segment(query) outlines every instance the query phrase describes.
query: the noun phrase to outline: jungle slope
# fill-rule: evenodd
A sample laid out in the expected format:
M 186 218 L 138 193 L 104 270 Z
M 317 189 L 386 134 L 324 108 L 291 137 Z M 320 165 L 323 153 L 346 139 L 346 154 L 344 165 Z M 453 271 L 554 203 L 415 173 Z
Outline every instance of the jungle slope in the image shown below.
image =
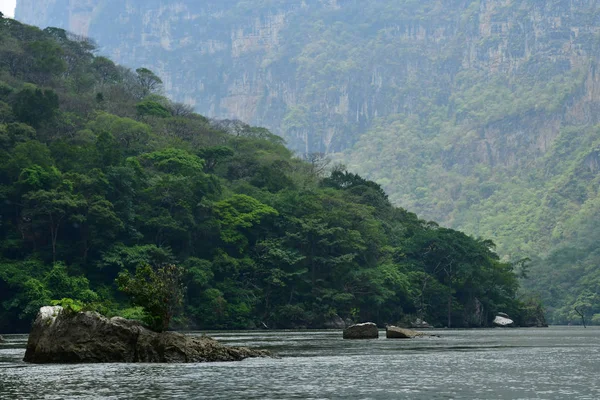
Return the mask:
M 81 0 L 18 0 L 17 16 L 41 26 L 54 25 L 98 38 L 102 50 L 124 65 L 149 67 L 164 77 L 166 92 L 211 117 L 236 118 L 265 126 L 284 137 L 291 148 L 302 153 L 328 152 L 347 165 L 349 169 L 381 184 L 393 203 L 415 211 L 426 218 L 497 242 L 500 255 L 513 262 L 527 256 L 534 260 L 526 286 L 549 304 L 551 321 L 565 323 L 577 320 L 573 305 L 583 302 L 589 317 L 600 314 L 597 235 L 599 196 L 598 192 L 600 91 L 598 71 L 600 3 L 589 0 L 454 0 L 450 1 L 378 0 L 201 1 Z
M 406 323 L 418 317 L 438 326 L 487 326 L 497 311 L 509 312 L 517 321 L 527 321 L 530 307 L 517 299 L 518 284 L 513 265 L 499 261 L 490 241 L 475 239 L 457 231 L 440 227 L 392 205 L 379 185 L 339 168 L 329 168 L 321 158 L 306 162 L 294 157 L 281 139 L 267 130 L 233 122 L 214 123 L 185 106 L 161 96 L 161 79 L 145 68 L 132 71 L 94 54 L 94 43 L 56 28 L 40 29 L 0 17 L 0 331 L 26 331 L 39 308 L 56 300 L 72 307 L 84 304 L 105 314 L 145 319 L 149 310 L 131 306 L 114 282 L 121 272 L 163 268 L 175 264 L 182 268 L 186 298 L 174 326 L 208 329 L 236 329 L 263 326 L 286 328 L 323 326 L 334 318 Z

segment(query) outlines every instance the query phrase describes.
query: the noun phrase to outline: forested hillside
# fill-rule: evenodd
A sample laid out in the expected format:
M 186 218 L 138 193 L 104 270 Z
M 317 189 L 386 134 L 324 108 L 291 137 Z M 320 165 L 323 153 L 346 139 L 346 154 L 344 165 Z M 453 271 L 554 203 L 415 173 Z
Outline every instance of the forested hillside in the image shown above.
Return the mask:
M 130 278 L 134 273 L 151 281 L 176 269 L 182 281 L 166 280 L 186 289 L 175 326 L 204 328 L 321 327 L 334 318 L 406 323 L 418 317 L 438 326 L 486 326 L 497 311 L 507 312 L 525 324 L 535 312 L 536 304 L 517 301 L 518 284 L 514 266 L 500 261 L 490 241 L 476 239 L 420 219 L 406 210 L 392 206 L 381 186 L 316 157 L 307 162 L 293 156 L 281 139 L 263 128 L 256 128 L 234 121 L 213 122 L 160 95 L 162 82 L 152 71 L 142 68 L 132 71 L 94 54 L 94 42 L 53 27 L 43 30 L 0 17 L 0 331 L 26 331 L 39 307 L 57 300 L 74 307 L 90 307 L 108 314 L 146 319 L 144 308 L 132 307 L 126 295 L 135 289 Z
M 328 153 L 347 165 L 348 169 L 380 184 L 392 202 L 450 227 L 495 240 L 502 257 L 513 262 L 527 256 L 533 259 L 531 278 L 524 284 L 544 298 L 554 322 L 566 323 L 575 319 L 574 304 L 584 301 L 590 317 L 600 311 L 596 226 L 600 225 L 598 192 L 600 89 L 598 71 L 600 4 L 592 0 L 454 0 L 450 1 L 376 0 L 288 0 L 284 1 L 194 0 L 127 0 L 18 0 L 17 17 L 40 26 L 57 26 L 98 38 L 101 50 L 126 66 L 146 66 L 164 78 L 166 92 L 210 117 L 235 118 L 265 126 L 285 139 L 289 148 L 300 153 Z

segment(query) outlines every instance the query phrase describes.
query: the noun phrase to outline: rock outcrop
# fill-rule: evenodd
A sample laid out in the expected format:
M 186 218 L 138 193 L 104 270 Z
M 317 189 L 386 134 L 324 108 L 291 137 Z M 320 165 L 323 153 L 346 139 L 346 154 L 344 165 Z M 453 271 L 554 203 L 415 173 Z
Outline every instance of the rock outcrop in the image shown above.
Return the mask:
M 24 361 L 34 363 L 185 363 L 224 361 L 238 361 L 252 357 L 269 357 L 269 352 L 239 347 L 227 347 L 208 337 L 196 337 L 170 332 L 157 333 L 149 330 L 137 322 L 117 317 L 110 319 L 93 312 L 67 313 L 60 307 L 43 307 L 35 320 L 28 342 Z
M 343 339 L 377 339 L 379 336 L 379 331 L 375 323 L 370 322 L 366 323 L 357 324 L 350 326 L 343 331 Z

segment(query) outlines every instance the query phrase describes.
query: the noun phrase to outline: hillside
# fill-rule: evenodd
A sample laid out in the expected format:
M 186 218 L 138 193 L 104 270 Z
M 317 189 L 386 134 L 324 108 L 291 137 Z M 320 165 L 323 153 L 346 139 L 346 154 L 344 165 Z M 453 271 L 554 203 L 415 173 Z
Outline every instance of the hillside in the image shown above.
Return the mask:
M 95 43 L 57 28 L 40 29 L 0 17 L 0 331 L 26 331 L 40 306 L 56 302 L 70 309 L 95 309 L 107 314 L 140 319 L 163 330 L 173 314 L 178 327 L 216 329 L 325 327 L 331 322 L 369 320 L 379 323 L 409 323 L 419 317 L 439 326 L 488 326 L 498 310 L 510 313 L 519 323 L 530 324 L 538 309 L 534 301 L 517 299 L 518 284 L 514 265 L 500 261 L 492 243 L 420 219 L 404 209 L 393 206 L 379 185 L 315 157 L 309 163 L 293 156 L 281 138 L 264 129 L 237 122 L 212 121 L 161 95 L 163 81 L 149 69 L 129 70 L 95 54 Z M 157 307 L 170 316 L 158 321 Z
M 590 316 L 597 312 L 600 283 L 597 265 L 598 192 L 600 91 L 598 71 L 600 3 L 588 0 L 467 0 L 435 1 L 389 0 L 191 1 L 41 0 L 18 0 L 17 17 L 40 26 L 55 25 L 98 39 L 101 50 L 126 66 L 147 66 L 164 78 L 166 92 L 210 117 L 235 118 L 265 126 L 283 137 L 291 149 L 303 153 L 324 152 L 347 165 L 348 169 L 380 184 L 394 204 L 416 211 L 420 216 L 498 242 L 498 252 L 509 261 L 532 257 L 531 279 L 524 283 L 550 306 L 552 321 L 565 323 L 574 319 L 573 305 L 588 298 Z

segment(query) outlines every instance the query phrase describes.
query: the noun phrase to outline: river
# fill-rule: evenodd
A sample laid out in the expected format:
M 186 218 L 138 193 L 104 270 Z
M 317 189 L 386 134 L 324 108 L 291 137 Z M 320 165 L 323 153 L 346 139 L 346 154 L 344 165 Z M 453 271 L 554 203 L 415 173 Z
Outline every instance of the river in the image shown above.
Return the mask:
M 442 330 L 432 332 L 442 337 L 407 340 L 386 340 L 383 331 L 379 340 L 353 341 L 341 340 L 341 331 L 290 331 L 212 332 L 212 336 L 228 344 L 265 348 L 277 353 L 280 359 L 251 359 L 236 363 L 164 365 L 160 364 L 41 365 L 30 365 L 22 362 L 27 335 L 6 335 L 7 343 L 0 344 L 0 399 L 121 399 L 125 398 L 154 399 L 170 398 L 189 399 L 486 399 L 600 399 L 600 328 L 552 327 L 547 329 Z

